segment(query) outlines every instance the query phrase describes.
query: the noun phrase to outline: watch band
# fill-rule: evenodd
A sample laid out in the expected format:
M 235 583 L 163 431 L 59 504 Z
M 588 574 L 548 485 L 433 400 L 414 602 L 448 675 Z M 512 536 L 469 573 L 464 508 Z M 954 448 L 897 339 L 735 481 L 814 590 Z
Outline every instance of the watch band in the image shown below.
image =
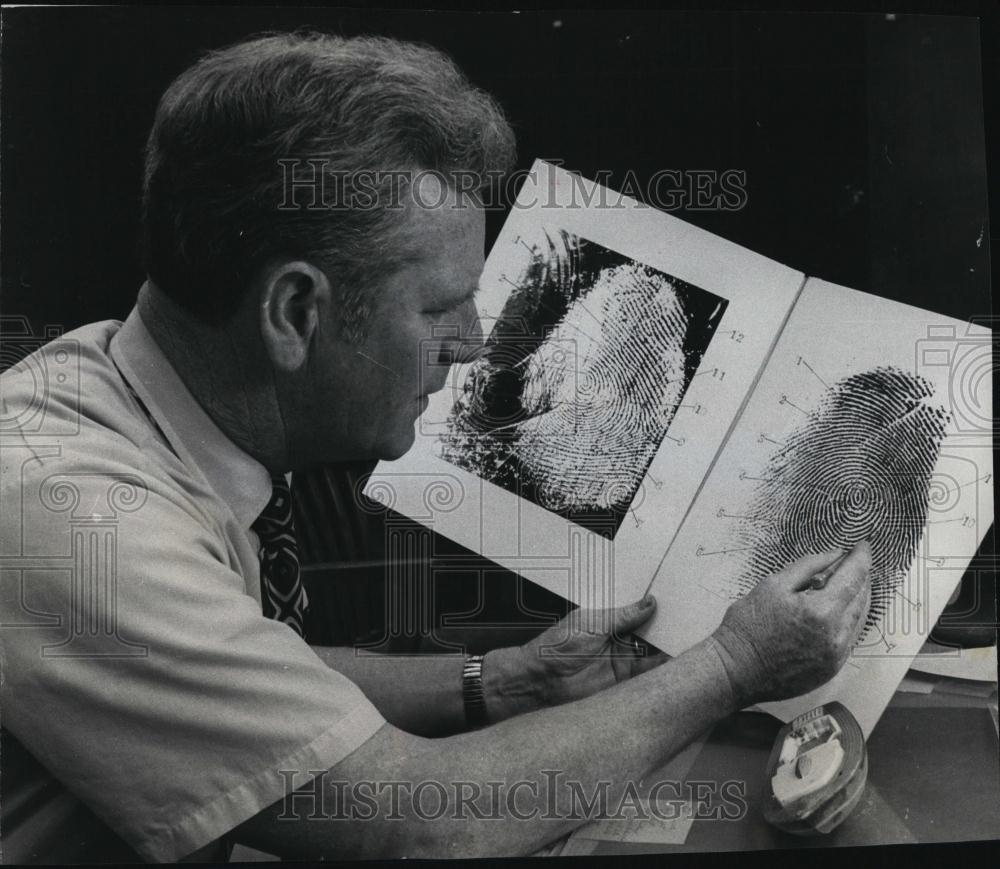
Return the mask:
M 482 674 L 484 655 L 471 655 L 466 658 L 463 668 L 462 679 L 462 692 L 464 704 L 466 723 L 469 728 L 475 728 L 484 726 L 488 723 Z

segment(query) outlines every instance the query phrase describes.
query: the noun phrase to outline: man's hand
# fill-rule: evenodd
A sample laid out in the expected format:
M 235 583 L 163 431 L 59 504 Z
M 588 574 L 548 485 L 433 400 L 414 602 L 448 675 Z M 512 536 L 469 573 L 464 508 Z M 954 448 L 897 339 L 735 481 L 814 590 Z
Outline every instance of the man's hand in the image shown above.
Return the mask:
M 648 596 L 639 601 L 616 609 L 602 610 L 574 610 L 552 627 L 522 646 L 491 651 L 484 664 L 484 684 L 487 695 L 487 715 L 494 721 L 545 706 L 552 706 L 583 698 L 666 662 L 668 655 L 650 651 L 633 640 L 632 633 L 650 618 L 655 610 L 655 598 Z
M 862 631 L 870 604 L 870 546 L 862 541 L 848 553 L 822 589 L 811 588 L 811 579 L 841 557 L 841 551 L 803 557 L 783 570 L 761 581 L 749 594 L 732 604 L 711 639 L 722 660 L 738 703 L 742 707 L 758 702 L 784 699 L 805 693 L 830 680 L 841 668 Z

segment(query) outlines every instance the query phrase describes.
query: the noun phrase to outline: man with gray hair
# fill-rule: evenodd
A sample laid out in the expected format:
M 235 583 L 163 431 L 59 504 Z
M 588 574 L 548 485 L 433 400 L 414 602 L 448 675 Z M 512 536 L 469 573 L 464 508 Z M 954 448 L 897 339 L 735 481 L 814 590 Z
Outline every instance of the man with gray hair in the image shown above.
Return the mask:
M 453 364 L 474 354 L 481 340 L 474 297 L 484 255 L 484 189 L 514 163 L 514 137 L 499 107 L 438 51 L 389 39 L 272 35 L 209 54 L 172 83 L 160 103 L 147 147 L 142 236 L 147 280 L 127 321 L 93 323 L 58 339 L 3 376 L 6 419 L 38 420 L 33 371 L 78 358 L 79 387 L 52 377 L 42 398 L 43 423 L 4 441 L 0 485 L 24 553 L 74 552 L 74 569 L 54 565 L 3 573 L 3 726 L 24 760 L 14 784 L 62 812 L 48 815 L 52 835 L 82 845 L 65 860 L 124 858 L 131 849 L 147 860 L 219 857 L 233 841 L 289 857 L 496 856 L 532 853 L 585 821 L 572 800 L 603 787 L 612 802 L 719 719 L 751 703 L 801 694 L 828 679 L 842 666 L 867 612 L 869 552 L 863 543 L 844 560 L 823 590 L 808 590 L 809 578 L 841 555 L 821 552 L 777 573 L 731 607 L 715 635 L 674 659 L 631 657 L 618 642 L 650 617 L 651 599 L 606 613 L 576 612 L 529 643 L 476 656 L 393 658 L 308 645 L 301 635 L 307 597 L 299 578 L 286 473 L 318 464 L 400 457 L 414 441 L 414 422 Z

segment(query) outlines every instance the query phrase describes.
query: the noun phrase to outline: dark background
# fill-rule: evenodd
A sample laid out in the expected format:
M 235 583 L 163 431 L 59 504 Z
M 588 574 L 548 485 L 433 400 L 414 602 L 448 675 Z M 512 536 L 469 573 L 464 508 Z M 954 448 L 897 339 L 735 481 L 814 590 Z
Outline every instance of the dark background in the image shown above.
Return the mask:
M 989 314 L 988 231 L 979 21 L 969 17 L 803 13 L 630 13 L 569 10 L 522 14 L 203 7 L 5 9 L 2 67 L 2 269 L 4 314 L 27 314 L 35 328 L 55 323 L 71 328 L 91 320 L 126 316 L 142 279 L 136 252 L 141 153 L 158 98 L 170 81 L 204 51 L 264 30 L 309 27 L 345 34 L 376 33 L 429 42 L 449 52 L 477 84 L 497 96 L 515 124 L 522 167 L 538 156 L 559 159 L 585 175 L 609 168 L 619 182 L 630 169 L 643 181 L 658 169 L 743 169 L 747 175 L 748 204 L 738 212 L 677 210 L 676 215 L 809 274 L 958 317 Z

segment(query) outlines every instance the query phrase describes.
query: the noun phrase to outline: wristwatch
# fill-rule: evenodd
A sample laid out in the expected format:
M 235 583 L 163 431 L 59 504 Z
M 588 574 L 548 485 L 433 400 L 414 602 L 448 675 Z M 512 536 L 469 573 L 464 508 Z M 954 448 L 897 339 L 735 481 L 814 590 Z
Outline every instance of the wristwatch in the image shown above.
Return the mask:
M 462 683 L 462 691 L 464 704 L 466 723 L 470 729 L 484 726 L 488 724 L 482 674 L 484 655 L 468 655 L 463 666 Z

